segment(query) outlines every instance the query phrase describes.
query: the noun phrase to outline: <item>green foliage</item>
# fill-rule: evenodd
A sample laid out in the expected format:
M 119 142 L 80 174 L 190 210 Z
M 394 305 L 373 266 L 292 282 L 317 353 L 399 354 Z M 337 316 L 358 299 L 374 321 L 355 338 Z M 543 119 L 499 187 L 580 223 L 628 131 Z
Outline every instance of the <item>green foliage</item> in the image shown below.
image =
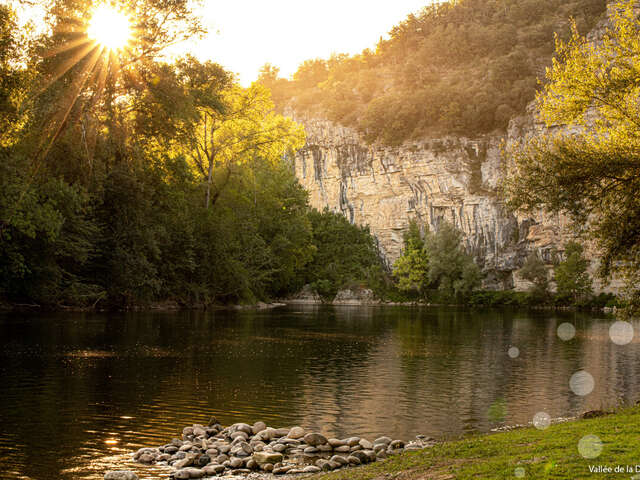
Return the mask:
M 507 290 L 503 291 L 476 291 L 472 293 L 468 301 L 469 306 L 482 307 L 511 307 L 518 308 L 536 305 L 540 305 L 539 300 L 533 298 L 531 294 L 527 292 L 518 292 L 511 290 Z
M 428 281 L 429 263 L 424 251 L 424 244 L 419 227 L 415 221 L 409 224 L 409 229 L 405 234 L 403 255 L 395 261 L 393 275 L 397 282 L 397 287 L 401 292 L 415 293 L 423 297 L 423 291 L 428 285 Z
M 640 107 L 637 101 L 640 89 L 637 79 L 640 75 L 640 29 L 632 0 L 625 0 L 612 5 L 612 23 L 600 42 L 586 40 L 575 24 L 569 41 L 556 41 L 557 58 L 547 73 L 548 82 L 537 98 L 541 119 L 550 127 L 567 126 L 542 133 L 509 153 L 512 159 L 505 191 L 512 207 L 526 211 L 543 208 L 551 212 L 567 214 L 575 226 L 593 240 L 602 254 L 601 273 L 604 278 L 613 273 L 626 277 L 630 298 L 640 298 L 637 287 L 640 262 L 640 208 L 636 195 L 640 187 L 640 122 Z
M 309 214 L 313 235 L 313 242 L 316 251 L 307 269 L 305 282 L 310 284 L 322 297 L 328 299 L 333 298 L 340 288 L 353 284 L 361 284 L 369 287 L 379 293 L 385 283 L 385 272 L 378 250 L 376 241 L 367 227 L 360 227 L 352 224 L 342 215 L 326 209 L 322 212 L 314 210 Z
M 51 31 L 29 48 L 30 62 L 24 62 L 11 11 L 0 5 L 0 123 L 3 128 L 0 144 L 0 300 L 56 307 L 63 305 L 127 308 L 163 299 L 188 305 L 265 300 L 297 291 L 309 280 L 308 265 L 320 251 L 314 270 L 331 263 L 338 267 L 326 281 L 379 281 L 382 270 L 373 238 L 363 229 L 342 225 L 335 217 L 337 239 L 344 232 L 350 246 L 328 253 L 332 246 L 315 247 L 312 225 L 318 214 L 309 210 L 307 195 L 297 181 L 286 156 L 304 141 L 301 127 L 274 113 L 268 91 L 258 85 L 245 89 L 234 83 L 231 75 L 216 64 L 187 57 L 168 63 L 154 58 L 166 43 L 200 29 L 183 0 L 140 0 L 130 4 L 150 12 L 138 29 L 131 50 L 105 56 L 92 71 L 91 58 L 79 55 L 88 4 L 74 0 L 58 0 L 52 5 Z M 111 68 L 116 55 L 124 69 Z M 324 240 L 320 229 L 315 232 L 318 241 Z M 154 24 L 154 20 L 166 16 L 166 22 Z M 198 152 L 207 157 L 198 165 Z M 205 205 L 208 190 L 214 198 Z
M 513 116 L 524 112 L 525 106 L 535 98 L 537 78 L 551 62 L 554 31 L 565 37 L 569 32 L 569 18 L 574 17 L 583 33 L 596 24 L 606 7 L 606 0 L 537 0 L 523 1 L 501 0 L 463 0 L 444 3 L 435 2 L 418 13 L 410 15 L 391 30 L 389 40 L 380 40 L 374 53 L 367 49 L 358 55 L 334 55 L 328 60 L 310 60 L 303 63 L 291 81 L 270 77 L 261 79 L 274 93 L 281 110 L 288 104 L 300 112 L 309 112 L 358 129 L 369 142 L 396 144 L 411 138 L 455 133 L 473 136 L 505 129 Z
M 6 5 L 0 5 L 0 147 L 11 145 L 15 141 L 16 135 L 22 127 L 24 120 L 19 107 L 24 98 L 25 93 L 25 85 L 28 81 L 30 75 L 27 70 L 19 68 L 19 62 L 25 60 L 23 56 L 28 47 L 28 43 L 17 34 L 18 28 L 14 12 Z
M 471 256 L 467 254 L 462 243 L 462 233 L 450 224 L 444 221 L 439 227 L 437 232 L 426 236 L 424 250 L 429 263 L 428 278 L 430 287 L 437 290 L 440 297 L 445 300 L 466 299 L 481 283 L 481 272 Z
M 479 290 L 472 293 L 467 302 L 468 306 L 479 307 L 499 307 L 522 308 L 557 307 L 578 307 L 581 309 L 601 309 L 604 307 L 624 307 L 625 303 L 619 298 L 612 294 L 602 293 L 593 297 L 584 297 L 576 303 L 573 299 L 565 296 L 547 294 L 543 298 L 531 292 L 520 292 L 512 290 L 498 291 L 489 291 Z
M 481 272 L 471 256 L 467 254 L 462 243 L 462 233 L 447 222 L 443 222 L 435 233 L 427 232 L 424 241 L 421 237 L 417 224 L 412 223 L 405 238 L 405 249 L 402 256 L 396 261 L 393 274 L 397 281 L 397 286 L 401 292 L 410 292 L 415 291 L 432 300 L 442 302 L 465 301 L 480 284 L 481 280 Z
M 26 174 L 24 160 L 16 156 L 3 154 L 0 163 L 0 210 L 3 214 L 0 235 L 0 295 L 31 302 L 50 303 L 57 301 L 83 304 L 102 292 L 85 277 L 85 269 L 95 251 L 92 240 L 98 231 L 97 223 L 92 215 L 89 197 L 81 187 L 70 185 L 60 179 L 52 178 L 36 183 L 31 182 Z
M 544 299 L 547 297 L 549 284 L 548 279 L 547 269 L 543 261 L 539 258 L 535 252 L 531 252 L 519 272 L 520 276 L 533 284 L 530 292 L 535 298 Z
M 589 263 L 583 256 L 583 246 L 576 242 L 570 242 L 565 245 L 565 260 L 559 263 L 554 270 L 558 296 L 562 299 L 570 299 L 575 303 L 590 296 L 592 292 L 592 282 L 587 270 Z

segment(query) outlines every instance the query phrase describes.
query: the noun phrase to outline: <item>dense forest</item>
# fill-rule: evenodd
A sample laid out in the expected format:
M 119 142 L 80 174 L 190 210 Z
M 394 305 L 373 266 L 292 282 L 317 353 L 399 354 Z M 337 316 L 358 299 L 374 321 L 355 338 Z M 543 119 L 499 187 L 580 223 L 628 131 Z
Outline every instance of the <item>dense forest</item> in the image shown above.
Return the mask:
M 277 68 L 270 65 L 263 66 L 260 81 L 272 90 L 275 102 L 281 109 L 292 108 L 298 113 L 323 116 L 338 123 L 356 128 L 367 141 L 397 144 L 407 139 L 447 134 L 474 136 L 505 130 L 510 119 L 516 114 L 523 113 L 526 105 L 534 99 L 539 79 L 544 78 L 545 67 L 550 66 L 554 48 L 554 33 L 565 39 L 570 31 L 570 17 L 574 18 L 580 32 L 584 33 L 592 29 L 606 10 L 606 0 L 465 0 L 427 6 L 392 29 L 387 40 L 380 39 L 375 51 L 367 50 L 354 56 L 337 54 L 328 59 L 315 59 L 304 62 L 290 80 L 279 78 Z
M 257 301 L 288 295 L 311 282 L 333 292 L 344 284 L 384 275 L 374 239 L 366 229 L 350 225 L 342 216 L 311 211 L 304 191 L 297 182 L 288 159 L 304 142 L 304 130 L 292 121 L 274 113 L 269 91 L 257 84 L 244 89 L 221 66 L 187 56 L 169 63 L 160 56 L 164 46 L 199 33 L 202 28 L 185 1 L 140 0 L 131 5 L 132 11 L 144 12 L 130 46 L 120 51 L 108 50 L 86 36 L 89 4 L 73 0 L 61 0 L 53 3 L 47 18 L 49 30 L 39 36 L 17 27 L 15 11 L 3 4 L 0 11 L 0 302 L 31 305 L 125 308 L 168 299 L 183 305 Z

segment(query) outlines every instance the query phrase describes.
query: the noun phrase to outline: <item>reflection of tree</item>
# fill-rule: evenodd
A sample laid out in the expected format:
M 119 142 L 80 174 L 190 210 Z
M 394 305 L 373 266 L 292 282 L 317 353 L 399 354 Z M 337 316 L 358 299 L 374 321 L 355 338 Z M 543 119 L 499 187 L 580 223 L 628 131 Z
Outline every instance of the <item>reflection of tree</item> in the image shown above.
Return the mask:
M 80 319 L 53 318 L 49 321 L 21 322 L 19 326 L 0 324 L 2 342 L 12 346 L 0 376 L 4 387 L 0 393 L 2 424 L 21 445 L 24 456 L 24 475 L 43 479 L 86 448 L 104 448 L 104 433 L 118 431 L 124 440 L 136 446 L 161 443 L 177 435 L 183 426 L 195 422 L 206 422 L 212 414 L 225 423 L 264 420 L 278 426 L 302 422 L 306 412 L 299 409 L 306 372 L 317 371 L 315 382 L 347 377 L 346 370 L 366 361 L 369 341 L 361 341 L 363 317 L 324 315 L 317 322 L 314 314 L 304 318 L 302 323 L 281 322 L 277 315 L 254 313 L 217 313 L 188 312 L 168 315 L 131 314 L 95 315 Z M 135 417 L 130 423 L 120 421 L 119 416 Z

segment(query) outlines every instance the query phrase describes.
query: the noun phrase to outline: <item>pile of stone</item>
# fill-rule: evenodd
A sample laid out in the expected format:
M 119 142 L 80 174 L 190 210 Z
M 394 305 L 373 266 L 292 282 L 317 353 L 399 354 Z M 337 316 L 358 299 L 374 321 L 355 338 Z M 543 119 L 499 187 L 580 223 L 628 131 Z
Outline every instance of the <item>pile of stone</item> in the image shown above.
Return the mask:
M 282 475 L 317 473 L 374 462 L 405 451 L 422 449 L 434 445 L 436 441 L 423 435 L 408 443 L 383 436 L 372 441 L 355 436 L 343 439 L 327 438 L 319 433 L 307 432 L 299 426 L 291 428 L 270 428 L 263 422 L 257 422 L 253 425 L 238 423 L 224 428 L 213 417 L 208 426 L 194 425 L 183 429 L 182 439 L 174 439 L 166 445 L 156 448 L 143 448 L 134 453 L 134 460 L 144 464 L 167 465 L 173 468 L 171 479 L 196 479 L 224 475 L 240 475 L 258 472 Z

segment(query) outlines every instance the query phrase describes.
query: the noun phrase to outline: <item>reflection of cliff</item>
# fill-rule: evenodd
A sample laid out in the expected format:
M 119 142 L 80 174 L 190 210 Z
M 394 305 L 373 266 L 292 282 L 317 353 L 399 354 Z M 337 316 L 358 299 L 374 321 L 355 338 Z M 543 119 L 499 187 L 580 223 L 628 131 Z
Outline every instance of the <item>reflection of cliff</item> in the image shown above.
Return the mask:
M 497 195 L 501 171 L 501 138 L 488 136 L 480 139 L 450 137 L 409 142 L 397 147 L 369 146 L 353 130 L 318 119 L 298 118 L 307 130 L 307 145 L 295 158 L 296 175 L 310 194 L 311 205 L 320 209 L 326 207 L 343 213 L 351 222 L 369 226 L 378 239 L 383 253 L 390 262 L 394 262 L 401 252 L 403 234 L 412 218 L 434 230 L 443 219 L 448 221 L 464 232 L 466 245 L 489 276 L 489 284 L 499 288 L 511 288 L 514 284 L 513 272 L 521 265 L 528 251 L 535 248 L 548 259 L 553 248 L 562 248 L 565 241 L 565 222 L 560 218 L 532 218 L 518 217 L 505 210 Z M 512 123 L 511 133 L 515 140 L 522 138 L 536 126 L 526 118 Z
M 530 423 L 536 413 L 543 411 L 555 417 L 572 415 L 617 404 L 620 398 L 631 404 L 640 392 L 638 353 L 632 346 L 619 348 L 608 339 L 608 322 L 582 317 L 566 317 L 540 313 L 536 318 L 508 313 L 474 314 L 473 319 L 469 313 L 430 309 L 422 312 L 402 310 L 398 316 L 370 309 L 369 325 L 374 325 L 384 319 L 389 328 L 367 342 L 372 346 L 367 361 L 348 368 L 338 355 L 323 368 L 314 369 L 305 375 L 299 407 L 305 412 L 304 425 L 322 430 L 329 435 L 346 435 L 354 432 L 369 437 L 385 434 L 404 436 L 422 433 L 438 437 L 456 435 L 478 428 L 484 430 L 500 425 L 489 420 L 489 408 L 494 403 L 504 401 L 507 425 Z M 589 371 L 596 381 L 596 387 L 590 395 L 582 398 L 569 392 L 570 375 L 582 369 Z M 559 322 L 574 321 L 579 332 L 574 340 L 565 343 L 555 335 Z M 518 346 L 521 354 L 517 359 L 508 358 L 507 352 L 510 346 Z

